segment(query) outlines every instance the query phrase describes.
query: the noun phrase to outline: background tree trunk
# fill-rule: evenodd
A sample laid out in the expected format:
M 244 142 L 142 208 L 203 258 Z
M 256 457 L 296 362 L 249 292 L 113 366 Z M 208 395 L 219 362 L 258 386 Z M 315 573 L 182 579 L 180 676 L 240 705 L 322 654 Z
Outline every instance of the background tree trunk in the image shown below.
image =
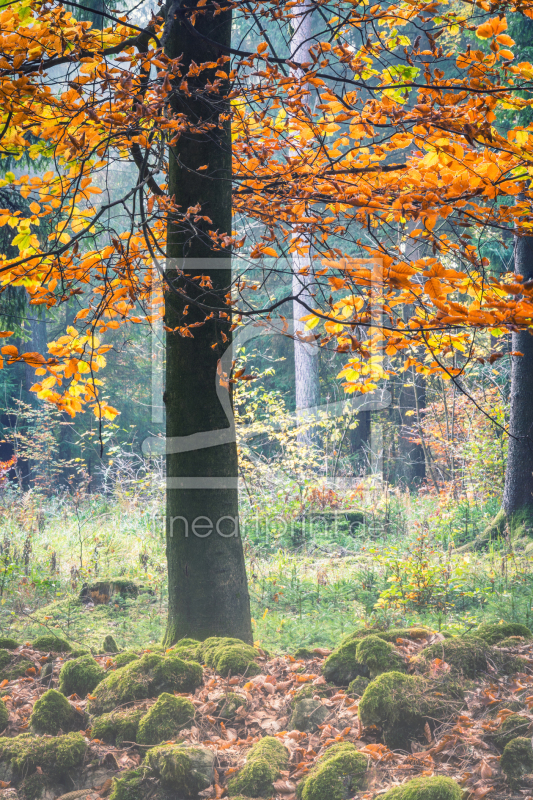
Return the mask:
M 168 646 L 186 635 L 202 640 L 210 636 L 234 636 L 252 642 L 250 607 L 242 543 L 238 527 L 237 451 L 235 441 L 173 453 L 168 439 L 228 428 L 228 420 L 216 393 L 217 363 L 231 339 L 230 318 L 215 319 L 193 330 L 193 339 L 168 332 L 166 363 L 167 474 L 167 552 L 169 583 L 169 613 L 165 642 Z M 197 77 L 188 78 L 191 97 L 176 89 L 173 111 L 184 114 L 191 123 L 211 121 L 218 125 L 207 134 L 184 132 L 169 153 L 169 192 L 183 212 L 199 203 L 211 222 L 200 221 L 193 230 L 170 218 L 168 225 L 167 276 L 173 290 L 166 293 L 165 322 L 170 328 L 205 319 L 205 312 L 184 301 L 176 289 L 198 296 L 214 309 L 228 311 L 224 298 L 231 285 L 231 263 L 229 251 L 214 251 L 207 229 L 231 233 L 232 219 L 231 192 L 231 137 L 229 120 L 219 125 L 219 114 L 229 110 L 220 95 L 206 94 L 205 82 L 216 79 L 212 71 L 204 71 Z M 204 39 L 199 39 L 179 17 L 166 23 L 172 26 L 165 50 L 172 59 L 183 54 L 185 71 L 193 59 L 197 64 L 218 59 L 221 51 Z M 214 16 L 200 12 L 194 28 L 209 39 L 231 45 L 231 11 Z M 210 293 L 194 287 L 176 268 L 182 267 L 189 278 L 210 275 L 213 289 Z M 194 93 L 197 88 L 204 91 L 201 97 Z M 195 171 L 206 164 L 206 171 Z M 184 306 L 189 305 L 187 317 Z
M 295 402 L 297 414 L 319 404 L 319 354 L 318 347 L 302 342 L 295 335 L 294 342 L 295 382 Z M 301 63 L 311 61 L 309 53 L 312 33 L 312 24 L 311 5 L 304 3 L 293 7 L 294 18 L 292 22 L 293 32 L 291 40 L 291 58 Z M 292 290 L 295 298 L 299 298 L 310 307 L 314 305 L 313 294 L 314 278 L 310 256 L 294 252 L 292 258 Z M 298 321 L 308 314 L 308 310 L 295 299 L 293 305 L 294 330 L 303 332 L 306 324 Z M 293 240 L 306 241 L 295 229 L 293 233 Z M 308 443 L 312 437 L 302 433 L 301 440 Z M 302 74 L 303 70 L 294 70 L 293 74 L 297 76 Z
M 524 356 L 512 356 L 509 438 L 503 502 L 503 510 L 512 530 L 524 525 L 530 532 L 533 528 L 533 337 L 529 330 L 512 333 L 512 352 L 521 352 Z M 515 242 L 515 274 L 523 276 L 524 281 L 533 281 L 533 237 L 516 237 Z

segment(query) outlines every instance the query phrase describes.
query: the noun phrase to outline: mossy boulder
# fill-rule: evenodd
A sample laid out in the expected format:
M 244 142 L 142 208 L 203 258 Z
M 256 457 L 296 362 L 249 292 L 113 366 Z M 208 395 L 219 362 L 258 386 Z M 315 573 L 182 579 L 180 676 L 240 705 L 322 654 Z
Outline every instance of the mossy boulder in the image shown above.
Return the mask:
M 347 641 L 331 653 L 324 663 L 322 671 L 326 681 L 332 683 L 337 686 L 346 687 L 357 677 L 361 675 L 365 677 L 369 677 L 369 669 L 363 664 L 356 662 L 356 652 L 359 642 L 358 638 Z
M 125 651 L 122 653 L 118 654 L 114 657 L 114 661 L 117 667 L 122 667 L 135 661 L 139 660 L 140 656 L 136 653 L 132 651 Z
M 108 675 L 96 688 L 90 703 L 90 714 L 97 715 L 108 712 L 119 706 L 159 695 L 165 692 L 193 692 L 201 685 L 203 676 L 202 666 L 194 662 L 186 662 L 171 653 L 167 656 L 154 653 L 147 653 L 142 657 Z
M 33 649 L 45 652 L 56 652 L 61 653 L 70 652 L 72 648 L 69 642 L 62 638 L 51 634 L 44 634 L 36 638 L 32 644 Z
M 228 692 L 217 701 L 217 716 L 223 720 L 232 720 L 236 717 L 238 709 L 246 706 L 247 700 L 242 696 L 232 692 Z
M 355 654 L 355 659 L 359 664 L 363 664 L 367 667 L 370 674 L 371 679 L 384 672 L 395 671 L 403 671 L 405 668 L 405 662 L 395 650 L 394 645 L 375 635 L 370 635 L 358 641 Z
M 21 646 L 17 641 L 12 638 L 8 637 L 0 637 L 0 648 L 7 650 L 14 650 Z
M 459 785 L 450 778 L 441 776 L 436 776 L 432 777 L 420 777 L 411 780 L 401 786 L 392 789 L 379 796 L 380 800 L 462 800 L 463 793 Z
M 406 749 L 409 740 L 424 739 L 426 723 L 431 730 L 439 723 L 449 718 L 462 708 L 463 701 L 454 697 L 454 691 L 443 685 L 437 686 L 421 677 L 408 675 L 398 672 L 391 672 L 382 674 L 372 681 L 365 691 L 359 704 L 359 717 L 364 726 L 375 725 L 382 729 L 385 743 L 392 749 L 399 748 Z
M 82 698 L 94 690 L 99 683 L 105 678 L 105 672 L 91 655 L 86 655 L 76 659 L 70 660 L 63 665 L 60 671 L 59 678 L 59 691 L 68 696 L 75 694 Z
M 10 681 L 15 680 L 26 675 L 27 669 L 34 667 L 33 662 L 26 658 L 13 653 L 5 649 L 0 649 L 0 680 L 6 680 Z
M 48 794 L 49 790 L 53 790 L 50 779 L 46 775 L 36 771 L 35 773 L 24 778 L 17 788 L 17 796 L 19 800 L 39 800 Z
M 176 644 L 172 649 L 173 652 L 185 661 L 195 661 L 199 663 L 202 663 L 204 659 L 202 642 L 189 638 L 185 638 L 176 643 Z
M 192 724 L 195 716 L 195 708 L 191 701 L 184 697 L 176 697 L 168 693 L 163 693 L 140 721 L 137 740 L 140 744 L 149 745 L 156 745 L 176 738 L 180 731 Z
M 173 744 L 156 747 L 148 752 L 145 763 L 160 780 L 162 786 L 171 790 L 180 796 L 189 797 L 196 797 L 198 793 L 208 788 L 214 781 L 214 771 L 215 757 L 213 752 L 207 748 L 195 747 L 187 747 Z
M 1 699 L 0 702 L 0 733 L 7 727 L 9 719 L 9 713 L 5 704 Z
M 321 698 L 326 697 L 333 692 L 335 693 L 335 687 L 323 684 L 317 685 L 308 683 L 295 693 L 291 700 L 291 707 L 294 711 L 296 704 L 305 699 L 320 697 Z
M 252 676 L 258 674 L 261 670 L 254 660 L 258 655 L 258 651 L 253 647 L 238 639 L 233 638 L 211 637 L 204 642 L 203 653 L 206 664 L 224 677 L 230 675 L 241 675 Z
M 120 649 L 117 644 L 115 639 L 111 634 L 107 634 L 103 640 L 102 649 L 102 653 L 109 653 L 113 654 L 118 653 L 119 649 Z
M 309 698 L 300 701 L 296 703 L 294 709 L 289 725 L 289 729 L 304 732 L 314 732 L 318 730 L 318 726 L 323 724 L 330 713 L 320 700 Z
M 491 646 L 483 639 L 472 636 L 467 637 L 456 637 L 439 642 L 424 648 L 416 659 L 415 664 L 420 668 L 427 670 L 435 659 L 441 659 L 449 665 L 454 673 L 462 675 L 473 680 L 481 674 L 489 671 L 489 665 L 495 665 L 499 671 L 508 674 L 519 671 L 525 663 L 522 659 L 512 657 Z
M 297 795 L 300 800 L 347 800 L 364 788 L 365 777 L 368 767 L 368 757 L 359 752 L 352 743 L 339 743 L 329 748 L 318 760 L 315 766 L 305 778 L 298 784 Z
M 525 775 L 533 772 L 533 750 L 531 738 L 521 737 L 513 738 L 505 747 L 500 760 L 500 766 L 509 781 L 512 785 L 516 783 Z
M 528 717 L 515 713 L 506 716 L 499 728 L 491 737 L 495 745 L 502 749 L 514 738 L 525 736 L 530 727 L 531 721 Z
M 252 746 L 247 755 L 245 766 L 228 783 L 228 793 L 231 798 L 241 794 L 248 797 L 269 797 L 274 793 L 273 782 L 279 778 L 281 771 L 286 769 L 288 765 L 289 754 L 287 749 L 280 741 L 273 737 L 266 736 Z
M 147 770 L 143 767 L 129 770 L 114 778 L 111 792 L 109 800 L 145 800 L 148 794 Z
M 71 770 L 78 768 L 83 764 L 87 747 L 86 742 L 82 734 L 78 732 L 72 732 L 61 736 L 40 736 L 27 733 L 11 738 L 0 737 L 0 763 L 9 766 L 12 770 L 14 775 L 21 777 L 29 775 L 36 771 L 39 766 L 45 775 L 49 776 L 52 780 L 60 780 L 68 775 Z
M 347 691 L 347 695 L 354 697 L 361 697 L 369 684 L 371 679 L 361 676 L 357 676 L 349 685 Z
M 312 651 L 306 647 L 299 647 L 294 654 L 294 659 L 302 659 L 306 660 L 315 657 Z
M 43 694 L 36 702 L 30 717 L 30 722 L 32 729 L 38 733 L 43 734 L 57 735 L 60 731 L 67 732 L 73 730 L 77 723 L 82 723 L 82 719 L 71 705 L 63 694 L 54 689 L 50 689 Z
M 95 719 L 92 724 L 91 734 L 92 738 L 100 740 L 106 743 L 120 747 L 123 742 L 136 742 L 140 722 L 147 710 L 136 708 L 120 710 L 105 714 Z
M 533 634 L 529 628 L 524 625 L 517 623 L 504 623 L 484 624 L 479 626 L 475 633 L 476 637 L 483 639 L 490 645 L 495 645 L 510 637 L 521 637 L 527 640 L 532 640 Z
M 383 631 L 378 629 L 366 628 L 359 629 L 345 636 L 341 641 L 341 646 L 351 641 L 362 639 L 370 635 L 375 635 L 385 641 L 394 643 L 400 639 L 409 639 L 416 641 L 429 638 L 435 632 L 429 628 L 422 626 L 414 626 L 409 628 L 393 628 Z

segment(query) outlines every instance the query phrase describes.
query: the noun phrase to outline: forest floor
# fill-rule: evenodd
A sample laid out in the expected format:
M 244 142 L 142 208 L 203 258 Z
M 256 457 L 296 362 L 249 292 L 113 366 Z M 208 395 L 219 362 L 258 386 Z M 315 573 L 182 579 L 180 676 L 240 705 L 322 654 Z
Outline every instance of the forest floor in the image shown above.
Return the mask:
M 348 794 L 358 800 L 373 800 L 388 790 L 418 776 L 442 775 L 455 779 L 469 800 L 530 800 L 533 796 L 533 776 L 526 776 L 512 787 L 500 768 L 501 749 L 494 742 L 494 735 L 509 715 L 518 711 L 529 737 L 533 728 L 533 642 L 519 641 L 500 650 L 503 654 L 523 657 L 520 673 L 504 674 L 488 658 L 485 671 L 479 671 L 474 680 L 464 680 L 464 707 L 442 724 L 426 728 L 424 737 L 409 740 L 406 733 L 404 749 L 391 750 L 384 744 L 380 728 L 374 725 L 363 726 L 358 715 L 359 699 L 343 688 L 328 684 L 321 670 L 329 652 L 321 648 L 301 659 L 288 655 L 271 657 L 259 650 L 256 661 L 262 671 L 253 677 L 223 677 L 204 665 L 202 684 L 194 692 L 185 694 L 195 706 L 194 724 L 180 732 L 178 742 L 211 750 L 215 757 L 214 783 L 195 797 L 218 799 L 227 796 L 228 780 L 243 767 L 249 748 L 264 736 L 276 737 L 289 751 L 288 766 L 274 779 L 272 796 L 279 800 L 295 800 L 298 783 L 315 768 L 317 761 L 332 744 L 349 741 L 368 759 L 368 768 L 362 790 Z M 0 739 L 0 774 L 11 779 L 1 783 L 0 798 L 15 800 L 52 800 L 64 796 L 71 800 L 121 799 L 123 795 L 115 794 L 117 777 L 142 764 L 147 748 L 129 743 L 117 748 L 91 737 L 92 720 L 87 713 L 88 698 L 74 695 L 68 698 L 80 721 L 74 727 L 82 733 L 85 746 L 83 765 L 69 771 L 57 786 L 45 780 L 46 787 L 32 795 L 25 791 L 21 767 L 14 777 L 6 773 L 6 739 Z M 12 652 L 12 660 L 28 659 L 33 665 L 22 678 L 2 682 L 3 700 L 10 714 L 4 737 L 15 737 L 32 730 L 31 716 L 36 702 L 49 688 L 58 686 L 59 672 L 70 656 L 36 650 L 28 642 Z M 295 697 L 305 688 L 306 696 L 317 698 L 328 713 L 314 731 L 305 732 L 290 728 Z M 422 638 L 398 637 L 392 644 L 407 673 L 416 673 L 417 655 L 430 644 L 446 641 L 439 633 L 428 633 Z M 218 700 L 229 692 L 239 695 L 243 704 L 231 721 L 217 716 Z M 181 800 L 180 793 L 157 794 L 157 782 L 139 796 Z M 108 673 L 117 669 L 113 655 L 96 655 L 96 662 Z M 155 703 L 156 696 L 132 704 L 145 712 Z M 430 667 L 446 674 L 450 667 L 441 659 L 435 659 Z M 46 777 L 49 764 L 32 764 L 37 773 Z

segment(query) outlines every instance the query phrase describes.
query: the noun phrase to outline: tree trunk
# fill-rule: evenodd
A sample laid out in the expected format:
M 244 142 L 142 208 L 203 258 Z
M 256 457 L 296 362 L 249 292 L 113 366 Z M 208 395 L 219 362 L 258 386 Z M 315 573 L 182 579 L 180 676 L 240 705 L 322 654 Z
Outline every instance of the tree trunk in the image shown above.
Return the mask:
M 306 409 L 317 406 L 319 402 L 319 355 L 317 346 L 300 341 L 295 334 L 294 343 L 295 377 L 295 397 L 296 411 L 298 415 Z M 300 299 L 311 308 L 314 304 L 313 295 L 314 276 L 310 257 L 296 252 L 292 255 L 292 289 L 294 298 L 293 307 L 294 331 L 304 332 L 305 323 L 299 321 L 301 317 L 305 316 L 310 312 L 297 300 Z M 293 8 L 294 19 L 292 20 L 293 32 L 291 40 L 291 58 L 300 63 L 311 61 L 309 53 L 312 33 L 312 18 L 309 4 L 304 3 Z M 293 239 L 308 243 L 294 228 Z M 308 443 L 311 437 L 303 433 L 300 439 Z M 298 76 L 302 74 L 303 70 L 293 70 L 293 75 Z
M 503 502 L 503 510 L 511 529 L 526 528 L 530 533 L 533 527 L 533 335 L 527 330 L 512 333 L 512 352 L 522 352 L 523 356 L 512 356 L 509 439 Z M 533 277 L 533 237 L 516 237 L 515 242 L 515 274 L 523 276 L 524 281 L 531 281 Z
M 231 636 L 252 642 L 250 605 L 242 543 L 238 524 L 237 453 L 234 432 L 217 394 L 217 364 L 231 339 L 229 314 L 220 318 L 219 311 L 228 312 L 224 298 L 231 285 L 231 260 L 229 251 L 214 250 L 207 230 L 231 233 L 232 219 L 231 192 L 231 134 L 229 120 L 220 124 L 218 116 L 229 111 L 228 105 L 218 94 L 207 94 L 205 82 L 215 80 L 213 69 L 188 78 L 189 97 L 177 88 L 183 79 L 178 78 L 173 103 L 174 112 L 184 114 L 193 126 L 202 120 L 216 123 L 208 133 L 184 132 L 170 150 L 168 191 L 183 212 L 199 204 L 210 221 L 200 220 L 193 227 L 170 217 L 167 232 L 167 279 L 173 290 L 166 292 L 165 324 L 170 328 L 205 320 L 205 313 L 179 295 L 181 289 L 213 308 L 215 318 L 192 330 L 193 338 L 167 332 L 166 380 L 167 458 L 167 552 L 169 583 L 169 611 L 165 642 L 168 646 L 187 635 L 203 641 L 210 636 Z M 179 5 L 169 1 L 166 52 L 172 59 L 183 54 L 184 72 L 193 60 L 198 64 L 219 59 L 221 53 L 217 47 L 194 35 L 194 31 L 227 46 L 231 45 L 231 11 L 219 14 L 199 13 L 193 31 L 180 16 L 171 19 Z M 191 285 L 191 280 L 207 274 L 212 280 L 212 292 Z M 207 164 L 207 170 L 195 172 Z
M 421 423 L 421 410 L 426 406 L 426 387 L 424 377 L 411 368 L 408 372 L 404 373 L 400 377 L 399 395 L 398 402 L 400 420 L 399 443 L 399 455 L 401 462 L 398 469 L 399 477 L 410 490 L 417 490 L 426 478 L 426 462 L 423 444 L 411 441 L 419 435 Z

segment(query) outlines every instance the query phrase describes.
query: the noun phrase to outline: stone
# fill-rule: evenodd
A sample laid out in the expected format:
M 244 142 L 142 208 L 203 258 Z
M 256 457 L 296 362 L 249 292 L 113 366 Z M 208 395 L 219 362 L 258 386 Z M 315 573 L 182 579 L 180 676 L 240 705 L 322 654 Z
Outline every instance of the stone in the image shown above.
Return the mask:
M 303 732 L 314 732 L 318 730 L 318 726 L 323 724 L 329 715 L 329 711 L 326 706 L 322 705 L 321 701 L 310 698 L 301 700 L 296 704 L 288 727 L 292 730 L 297 730 Z

